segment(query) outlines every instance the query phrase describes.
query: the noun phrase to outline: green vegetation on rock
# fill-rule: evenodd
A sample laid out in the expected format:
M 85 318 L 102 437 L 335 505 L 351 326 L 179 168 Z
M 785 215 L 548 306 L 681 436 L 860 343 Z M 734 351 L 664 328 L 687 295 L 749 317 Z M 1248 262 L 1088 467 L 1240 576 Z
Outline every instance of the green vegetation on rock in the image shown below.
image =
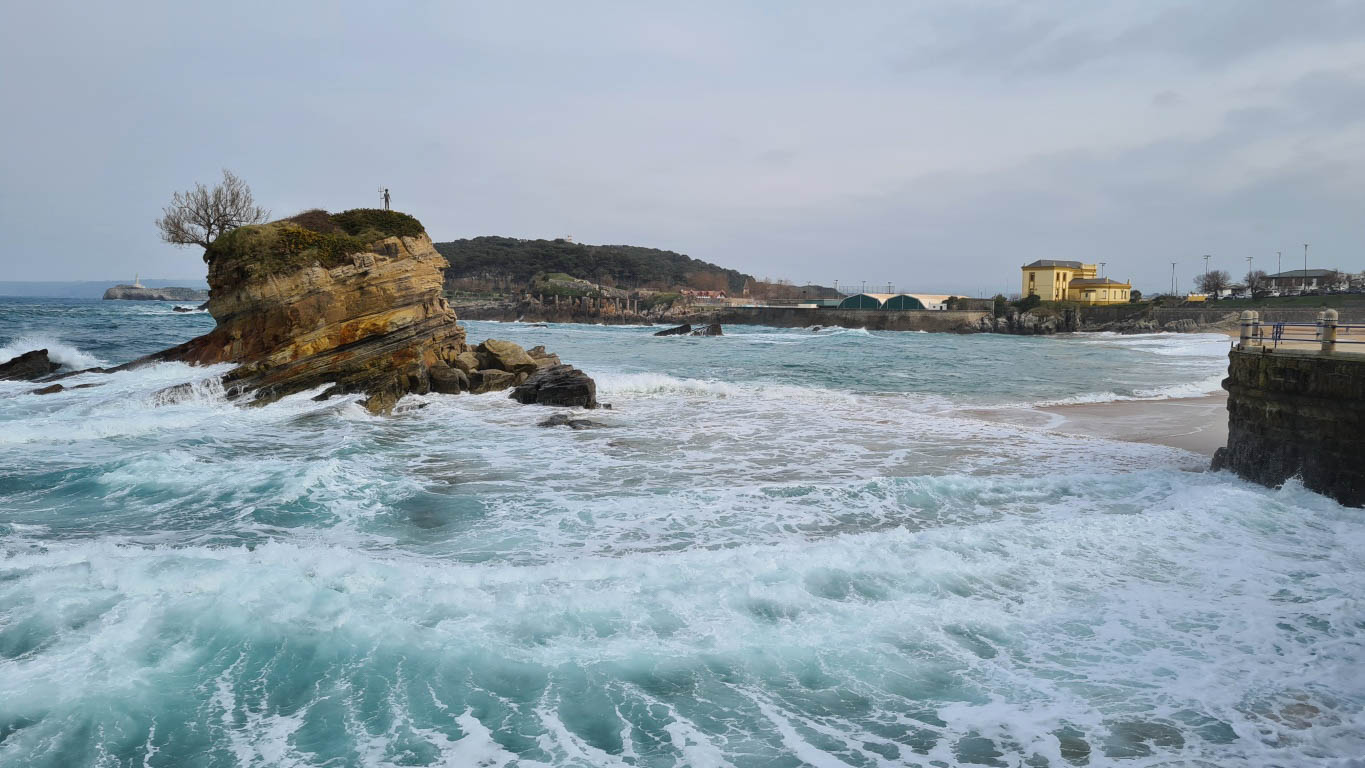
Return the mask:
M 349 255 L 367 251 L 375 242 L 391 236 L 416 236 L 423 233 L 422 225 L 416 218 L 399 212 L 374 209 L 356 209 L 335 214 L 314 208 L 289 218 L 264 224 L 239 227 L 220 236 L 207 248 L 204 257 L 216 274 L 239 280 L 250 280 L 272 275 L 283 275 L 311 265 L 331 268 L 347 264 Z

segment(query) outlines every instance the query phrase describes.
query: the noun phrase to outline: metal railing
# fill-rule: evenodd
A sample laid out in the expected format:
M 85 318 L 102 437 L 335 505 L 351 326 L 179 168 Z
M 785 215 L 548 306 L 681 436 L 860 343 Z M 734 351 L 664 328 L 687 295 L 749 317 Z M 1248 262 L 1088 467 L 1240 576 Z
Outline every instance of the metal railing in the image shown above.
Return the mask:
M 1261 323 L 1258 312 L 1249 310 L 1241 313 L 1239 348 L 1259 347 L 1264 350 L 1275 350 L 1282 347 L 1300 349 L 1306 344 L 1319 346 L 1322 352 L 1348 351 L 1365 354 L 1365 346 L 1339 350 L 1337 345 L 1365 345 L 1365 325 L 1339 323 L 1337 310 L 1328 309 L 1319 313 L 1317 323 L 1293 323 L 1289 322 Z

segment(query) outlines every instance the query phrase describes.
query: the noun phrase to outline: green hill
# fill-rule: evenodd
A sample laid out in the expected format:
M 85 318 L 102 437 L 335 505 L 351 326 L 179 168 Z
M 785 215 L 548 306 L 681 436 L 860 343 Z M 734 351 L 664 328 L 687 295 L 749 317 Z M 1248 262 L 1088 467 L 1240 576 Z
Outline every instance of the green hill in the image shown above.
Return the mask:
M 629 289 L 666 290 L 679 287 L 728 291 L 738 295 L 752 276 L 670 251 L 626 245 L 587 245 L 561 240 L 527 240 L 493 236 L 434 243 L 451 264 L 446 273 L 447 290 L 498 290 L 523 289 L 531 284 L 536 275 L 559 273 L 594 282 Z

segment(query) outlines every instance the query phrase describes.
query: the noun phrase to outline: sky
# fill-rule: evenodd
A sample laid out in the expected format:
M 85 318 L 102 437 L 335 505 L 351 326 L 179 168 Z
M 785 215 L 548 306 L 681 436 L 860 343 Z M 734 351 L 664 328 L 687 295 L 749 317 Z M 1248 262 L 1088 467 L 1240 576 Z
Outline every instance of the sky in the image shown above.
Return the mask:
M 1244 275 L 1249 255 L 1257 269 L 1301 268 L 1305 241 L 1311 266 L 1365 271 L 1365 3 L 1357 0 L 1127 0 L 675 3 L 381 2 L 87 3 L 6 3 L 0 13 L 0 141 L 0 280 L 204 278 L 199 249 L 160 244 L 153 223 L 174 192 L 234 170 L 276 216 L 378 205 L 378 187 L 389 187 L 395 208 L 417 215 L 435 241 L 492 235 L 662 247 L 762 277 L 974 295 L 1019 291 L 1019 265 L 1040 258 L 1106 262 L 1105 272 L 1150 293 L 1169 289 L 1173 260 L 1182 291 L 1204 264 Z

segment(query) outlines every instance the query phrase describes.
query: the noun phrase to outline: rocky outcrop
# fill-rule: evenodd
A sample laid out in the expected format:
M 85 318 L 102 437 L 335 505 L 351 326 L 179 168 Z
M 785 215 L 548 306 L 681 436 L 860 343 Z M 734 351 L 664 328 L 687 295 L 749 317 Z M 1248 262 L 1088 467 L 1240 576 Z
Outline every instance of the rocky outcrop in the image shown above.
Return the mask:
M 1012 308 L 1000 317 L 989 315 L 981 317 L 975 329 L 984 332 L 1029 335 L 1051 334 L 1073 330 L 1068 315 L 1051 311 L 1032 310 L 1023 312 L 1015 312 Z
M 691 336 L 719 336 L 723 335 L 723 330 L 721 325 L 717 323 L 711 323 L 705 327 L 692 331 Z
M 405 394 L 487 392 L 513 387 L 541 368 L 537 361 L 514 343 L 490 340 L 472 348 L 441 292 L 445 262 L 415 218 L 397 212 L 369 210 L 332 215 L 317 210 L 271 224 L 241 228 L 219 238 L 206 252 L 211 292 L 207 308 L 218 323 L 212 332 L 147 358 L 200 364 L 237 363 L 223 380 L 230 397 L 252 396 L 252 403 L 266 403 L 294 393 L 329 385 L 317 398 L 361 392 L 368 410 L 385 413 Z
M 47 376 L 60 369 L 60 364 L 50 360 L 47 348 L 26 352 L 0 365 L 0 380 L 34 380 Z
M 595 382 L 581 371 L 568 365 L 555 365 L 538 370 L 512 391 L 511 398 L 521 403 L 567 407 L 580 407 L 590 409 L 598 407 Z
M 1228 392 L 1229 429 L 1227 446 L 1215 452 L 1212 468 L 1231 470 L 1247 480 L 1275 487 L 1293 477 L 1299 477 L 1306 487 L 1352 506 L 1365 506 L 1365 364 L 1365 357 L 1288 351 L 1265 352 L 1255 347 L 1231 351 L 1228 375 L 1222 385 Z
M 104 300 L 147 300 L 170 301 L 203 301 L 209 298 L 209 292 L 192 288 L 178 287 L 150 288 L 138 285 L 129 285 L 124 284 L 111 287 L 103 295 Z
M 693 327 L 689 324 L 684 324 L 679 326 L 654 332 L 653 335 L 657 337 L 661 337 L 679 335 L 690 335 L 693 331 Z

